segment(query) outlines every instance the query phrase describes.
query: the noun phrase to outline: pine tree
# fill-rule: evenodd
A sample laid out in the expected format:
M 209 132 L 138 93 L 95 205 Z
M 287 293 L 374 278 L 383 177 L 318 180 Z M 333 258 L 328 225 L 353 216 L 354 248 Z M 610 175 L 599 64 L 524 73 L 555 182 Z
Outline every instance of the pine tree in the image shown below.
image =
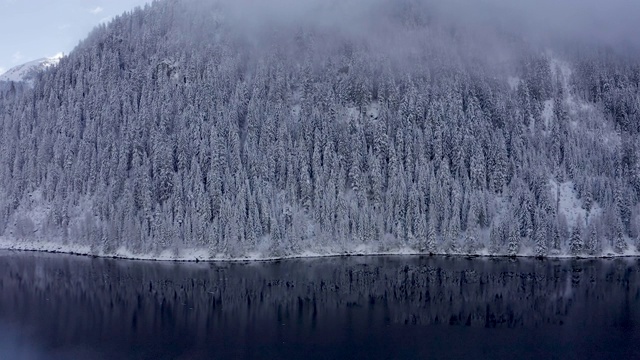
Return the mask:
M 575 255 L 579 255 L 583 251 L 584 243 L 582 237 L 582 218 L 579 216 L 572 231 L 571 236 L 569 243 L 571 254 Z
M 618 217 L 616 217 L 614 228 L 614 251 L 619 254 L 623 253 L 627 250 L 628 246 L 625 238 L 624 231 L 624 226 L 621 219 Z
M 473 142 L 470 165 L 470 175 L 472 186 L 476 189 L 484 189 L 486 186 L 486 170 L 485 157 L 482 149 L 477 140 Z M 498 182 L 495 186 L 499 186 L 499 181 L 497 178 Z
M 510 227 L 509 225 L 508 243 L 507 247 L 508 255 L 512 257 L 516 256 L 519 254 L 520 248 L 520 237 L 518 228 L 515 226 L 511 225 Z
M 586 219 L 587 225 L 589 222 L 589 216 L 590 216 L 593 205 L 594 200 L 593 199 L 593 195 L 591 191 L 591 187 L 590 183 L 587 183 L 587 187 L 584 196 L 583 203 L 583 207 L 586 211 Z
M 437 245 L 437 236 L 435 224 L 435 220 L 431 215 L 429 218 L 427 231 L 427 235 L 426 250 L 429 254 L 433 254 L 437 253 L 438 250 Z
M 557 215 L 555 227 L 553 230 L 553 239 L 552 237 L 553 246 L 552 247 L 555 252 L 560 253 L 562 249 L 566 248 L 566 242 L 569 238 L 570 235 L 566 217 L 565 217 L 564 213 L 560 213 Z
M 596 226 L 592 221 L 589 225 L 588 230 L 587 241 L 585 245 L 586 251 L 589 255 L 595 255 L 599 253 L 599 247 L 600 249 L 598 233 Z
M 416 248 L 419 252 L 423 253 L 427 251 L 428 237 L 429 231 L 427 222 L 425 214 L 418 214 L 417 216 L 415 236 L 416 238 Z
M 535 252 L 537 257 L 543 257 L 548 255 L 547 237 L 548 227 L 548 218 L 543 214 L 542 210 L 538 208 L 535 213 L 535 230 L 534 234 L 535 246 Z
M 478 231 L 476 227 L 475 227 L 471 229 L 468 229 L 466 234 L 465 237 L 464 248 L 464 252 L 467 254 L 476 254 L 478 250 L 479 245 L 478 244 L 477 235 Z
M 489 252 L 492 254 L 499 254 L 504 244 L 504 237 L 503 228 L 502 224 L 492 224 L 490 231 L 489 239 L 490 237 L 489 244 Z

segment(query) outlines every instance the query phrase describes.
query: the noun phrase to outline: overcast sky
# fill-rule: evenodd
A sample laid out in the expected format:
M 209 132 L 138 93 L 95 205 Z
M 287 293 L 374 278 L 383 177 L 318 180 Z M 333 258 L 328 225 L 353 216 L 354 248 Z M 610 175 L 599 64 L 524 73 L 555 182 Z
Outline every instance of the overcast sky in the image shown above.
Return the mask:
M 96 25 L 126 11 L 150 1 L 147 0 L 0 0 L 0 74 L 12 67 L 28 61 L 55 55 L 60 52 L 69 53 L 90 31 Z

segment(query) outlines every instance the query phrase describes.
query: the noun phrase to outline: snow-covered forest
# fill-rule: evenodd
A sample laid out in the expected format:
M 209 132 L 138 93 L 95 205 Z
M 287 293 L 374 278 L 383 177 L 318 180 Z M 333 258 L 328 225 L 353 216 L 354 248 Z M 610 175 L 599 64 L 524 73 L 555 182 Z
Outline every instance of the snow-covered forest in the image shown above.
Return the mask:
M 212 1 L 159 1 L 121 16 L 95 30 L 56 66 L 41 73 L 32 85 L 0 83 L 0 247 L 68 251 L 100 255 L 164 258 L 260 258 L 357 253 L 408 253 L 559 256 L 636 255 L 640 247 L 640 58 L 620 48 L 589 41 L 532 41 L 523 34 L 453 20 L 431 8 L 433 0 L 395 0 L 316 2 L 315 20 L 259 9 L 249 13 L 230 0 Z

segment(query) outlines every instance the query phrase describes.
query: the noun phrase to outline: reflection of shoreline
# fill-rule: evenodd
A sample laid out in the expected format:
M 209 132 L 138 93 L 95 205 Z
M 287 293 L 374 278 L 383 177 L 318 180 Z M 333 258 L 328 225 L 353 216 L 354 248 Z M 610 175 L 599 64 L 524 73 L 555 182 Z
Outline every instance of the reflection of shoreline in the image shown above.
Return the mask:
M 451 325 L 462 326 L 507 328 L 564 324 L 570 321 L 591 321 L 594 315 L 576 313 L 575 307 L 593 304 L 603 313 L 596 321 L 614 320 L 625 297 L 640 291 L 638 265 L 619 260 L 603 261 L 569 261 L 437 259 L 372 258 L 309 260 L 256 264 L 155 264 L 96 259 L 25 254 L 0 257 L 0 314 L 29 322 L 40 322 L 50 317 L 51 325 L 60 324 L 75 324 L 80 334 L 98 324 L 118 328 L 121 333 L 130 332 L 129 321 L 134 318 L 138 328 L 151 330 L 160 325 L 170 323 L 190 333 L 192 328 L 206 327 L 211 318 L 229 325 L 240 319 L 243 324 L 252 321 L 280 321 L 281 316 L 303 322 L 342 319 L 348 315 L 377 324 Z
M 0 323 L 15 323 L 31 331 L 28 337 L 46 349 L 76 344 L 110 354 L 110 358 L 151 358 L 146 355 L 112 352 L 132 349 L 134 344 L 140 349 L 174 347 L 205 347 L 207 352 L 237 355 L 234 351 L 252 344 L 258 347 L 288 341 L 319 341 L 323 344 L 340 344 L 347 335 L 366 340 L 370 336 L 386 336 L 390 330 L 399 334 L 375 340 L 379 344 L 404 338 L 422 344 L 424 336 L 435 336 L 434 341 L 452 341 L 447 334 L 483 334 L 495 337 L 518 330 L 520 335 L 532 331 L 554 340 L 550 333 L 580 332 L 586 329 L 609 329 L 620 324 L 640 324 L 640 268 L 640 262 L 617 259 L 603 260 L 542 261 L 533 259 L 404 258 L 400 257 L 309 259 L 256 263 L 176 263 L 129 261 L 16 252 L 0 252 Z M 344 332 L 353 328 L 353 335 Z

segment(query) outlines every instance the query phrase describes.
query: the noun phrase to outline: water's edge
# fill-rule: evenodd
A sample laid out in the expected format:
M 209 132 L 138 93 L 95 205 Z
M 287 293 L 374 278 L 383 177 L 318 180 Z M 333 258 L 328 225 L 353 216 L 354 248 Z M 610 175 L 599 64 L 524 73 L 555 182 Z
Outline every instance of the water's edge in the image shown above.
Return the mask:
M 105 254 L 92 252 L 88 247 L 76 246 L 70 247 L 52 243 L 46 243 L 40 246 L 36 246 L 32 244 L 10 244 L 0 241 L 0 251 L 19 252 L 30 252 L 48 254 L 69 255 L 73 256 L 122 260 L 176 263 L 196 263 L 200 262 L 218 263 L 269 262 L 283 260 L 336 258 L 351 257 L 380 257 L 385 256 L 436 257 L 503 259 L 536 259 L 559 260 L 576 260 L 630 258 L 640 258 L 640 252 L 628 252 L 621 254 L 610 253 L 599 255 L 555 255 L 537 256 L 525 254 L 520 254 L 513 256 L 497 254 L 434 253 L 419 252 L 411 249 L 402 249 L 382 252 L 378 251 L 355 251 L 314 253 L 310 252 L 294 255 L 275 257 L 267 257 L 259 255 L 242 257 L 210 256 L 207 249 L 191 249 L 183 250 L 178 254 L 173 251 L 166 251 L 160 254 L 150 254 L 142 255 L 134 253 L 125 248 L 120 248 L 114 253 Z

